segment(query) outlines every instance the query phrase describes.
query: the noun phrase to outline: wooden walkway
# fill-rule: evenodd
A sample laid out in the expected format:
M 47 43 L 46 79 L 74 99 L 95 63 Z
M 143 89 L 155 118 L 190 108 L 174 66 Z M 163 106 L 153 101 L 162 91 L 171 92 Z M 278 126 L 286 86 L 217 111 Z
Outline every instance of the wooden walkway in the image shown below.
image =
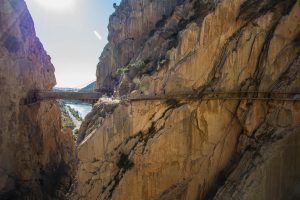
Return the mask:
M 300 92 L 263 92 L 249 91 L 245 92 L 238 91 L 234 92 L 203 92 L 199 94 L 183 93 L 179 94 L 167 95 L 159 94 L 161 95 L 142 95 L 135 97 L 122 97 L 122 100 L 137 101 L 141 101 L 162 100 L 168 100 L 172 99 L 177 100 L 187 100 L 191 101 L 212 100 L 250 100 L 281 101 L 300 101 Z
M 140 101 L 171 100 L 186 100 L 191 101 L 214 100 L 250 100 L 273 101 L 300 101 L 300 92 L 263 92 L 249 91 L 245 92 L 237 91 L 235 92 L 204 92 L 197 94 L 193 93 L 182 93 L 174 94 L 166 95 L 168 94 L 150 95 L 128 96 L 124 96 L 118 99 L 124 101 L 129 101 L 133 102 Z M 28 96 L 26 100 L 26 104 L 31 104 L 39 101 L 50 100 L 62 99 L 75 100 L 79 100 L 93 104 L 97 102 L 102 96 L 102 93 L 96 92 L 75 92 L 41 91 L 32 91 Z

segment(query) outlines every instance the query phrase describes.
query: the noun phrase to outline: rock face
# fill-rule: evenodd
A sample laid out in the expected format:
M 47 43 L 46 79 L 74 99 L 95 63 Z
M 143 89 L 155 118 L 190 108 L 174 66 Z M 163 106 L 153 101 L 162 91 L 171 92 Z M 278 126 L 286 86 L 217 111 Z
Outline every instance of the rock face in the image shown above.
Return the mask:
M 89 116 L 81 130 L 82 137 L 78 149 L 79 163 L 75 190 L 72 199 L 109 199 L 156 200 L 235 199 L 299 199 L 300 157 L 300 101 L 258 100 L 229 100 L 223 99 L 199 101 L 167 99 L 169 100 L 120 102 L 113 111 L 105 115 L 96 108 Z M 124 0 L 110 19 L 110 29 L 109 43 L 102 54 L 98 68 L 97 88 L 110 93 L 114 90 L 116 95 L 163 94 L 168 95 L 181 92 L 201 95 L 202 92 L 217 91 L 221 92 L 240 91 L 300 92 L 300 2 L 295 0 L 278 1 L 260 0 L 181 1 Z M 105 110 L 105 104 L 101 104 L 97 107 Z M 102 120 L 96 120 L 100 112 Z M 152 20 L 150 25 L 143 20 Z
M 120 3 L 115 12 L 110 18 L 110 22 L 108 27 L 109 31 L 109 35 L 108 38 L 109 42 L 106 46 L 100 58 L 100 61 L 97 68 L 97 89 L 107 93 L 113 93 L 113 91 L 119 82 L 120 77 L 116 72 L 117 69 L 130 63 L 130 61 L 138 56 L 138 50 L 143 48 L 150 32 L 160 25 L 156 23 L 160 21 L 162 23 L 171 13 L 177 5 L 183 2 L 183 0 L 163 0 L 165 1 L 151 0 L 138 1 L 134 0 L 125 0 Z
M 57 103 L 52 101 L 33 104 L 34 105 L 25 105 L 24 101 L 29 91 L 37 89 L 50 89 L 55 85 L 54 68 L 48 56 L 39 40 L 36 36 L 32 19 L 23 0 L 0 0 L 0 95 L 0 128 L 0 199 L 63 199 L 63 193 L 67 190 L 70 185 L 74 171 L 73 166 L 75 155 L 73 137 L 70 131 L 61 132 L 60 112 Z

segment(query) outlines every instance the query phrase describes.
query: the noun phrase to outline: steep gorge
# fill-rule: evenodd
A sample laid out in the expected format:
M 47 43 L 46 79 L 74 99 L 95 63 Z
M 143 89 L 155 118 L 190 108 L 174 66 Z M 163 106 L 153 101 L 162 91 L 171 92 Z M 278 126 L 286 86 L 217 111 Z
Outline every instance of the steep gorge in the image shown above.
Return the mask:
M 33 22 L 23 0 L 0 0 L 0 134 L 0 199 L 104 199 L 156 200 L 237 199 L 263 199 L 300 199 L 300 101 L 237 99 L 216 99 L 212 100 L 180 99 L 130 101 L 123 97 L 139 97 L 143 95 L 161 95 L 168 96 L 183 92 L 201 97 L 204 92 L 263 91 L 272 93 L 281 92 L 300 92 L 300 0 L 123 0 L 110 18 L 108 43 L 101 55 L 97 70 L 97 90 L 117 98 L 113 101 L 107 98 L 100 99 L 80 127 L 76 154 L 71 131 L 61 130 L 60 109 L 55 101 L 47 101 L 26 105 L 25 99 L 31 90 L 50 89 L 55 85 L 54 68 L 48 55 L 35 34 Z M 250 93 L 251 97 L 255 97 L 256 93 Z
M 54 68 L 47 54 L 35 33 L 33 21 L 23 0 L 0 0 L 0 114 L 0 200 L 13 199 L 64 199 L 69 187 L 70 187 L 75 170 L 75 146 L 73 137 L 71 131 L 65 131 L 61 130 L 61 123 L 59 107 L 55 101 L 40 102 L 32 105 L 26 105 L 25 100 L 29 92 L 33 90 L 44 89 L 51 89 L 56 83 L 54 75 Z
M 170 100 L 109 102 L 105 100 L 99 101 L 87 118 L 80 130 L 78 153 L 79 165 L 72 199 L 129 199 L 138 200 L 157 199 L 161 200 L 190 199 L 299 199 L 300 157 L 300 101 L 258 100 L 228 100 L 224 99 L 199 101 L 187 100 L 176 101 Z M 174 1 L 144 0 L 123 0 L 110 19 L 109 30 L 109 42 L 101 56 L 97 71 L 97 88 L 104 93 L 137 97 L 141 95 L 170 95 L 182 92 L 200 95 L 204 92 L 258 91 L 273 92 L 299 92 L 300 82 L 300 2 L 295 0 L 277 1 L 266 0 Z

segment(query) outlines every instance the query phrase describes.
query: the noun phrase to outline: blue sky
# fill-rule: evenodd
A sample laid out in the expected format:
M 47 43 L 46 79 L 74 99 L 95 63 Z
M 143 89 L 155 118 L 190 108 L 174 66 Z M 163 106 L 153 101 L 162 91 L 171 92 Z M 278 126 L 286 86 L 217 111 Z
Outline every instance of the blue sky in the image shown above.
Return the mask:
M 33 0 L 25 0 L 35 23 L 35 28 L 38 36 L 42 42 L 46 50 L 51 57 L 56 70 L 55 74 L 57 81 L 57 86 L 62 87 L 82 87 L 91 82 L 96 80 L 96 67 L 98 60 L 103 48 L 107 42 L 107 36 L 108 32 L 107 28 L 109 17 L 114 12 L 113 3 L 119 4 L 120 0 Z

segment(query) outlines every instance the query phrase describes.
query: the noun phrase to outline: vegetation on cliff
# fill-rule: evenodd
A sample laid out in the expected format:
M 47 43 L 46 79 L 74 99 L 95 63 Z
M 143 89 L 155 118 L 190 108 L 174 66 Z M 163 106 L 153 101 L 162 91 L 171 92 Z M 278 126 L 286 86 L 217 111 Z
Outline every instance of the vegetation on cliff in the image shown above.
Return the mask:
M 63 101 L 59 101 L 59 104 L 61 112 L 62 127 L 65 128 L 69 128 L 73 130 L 76 127 L 72 119 L 67 110 L 68 108 Z
M 71 107 L 72 106 L 67 106 L 67 108 L 74 117 L 79 121 L 83 121 L 82 117 L 81 117 L 79 112 Z

